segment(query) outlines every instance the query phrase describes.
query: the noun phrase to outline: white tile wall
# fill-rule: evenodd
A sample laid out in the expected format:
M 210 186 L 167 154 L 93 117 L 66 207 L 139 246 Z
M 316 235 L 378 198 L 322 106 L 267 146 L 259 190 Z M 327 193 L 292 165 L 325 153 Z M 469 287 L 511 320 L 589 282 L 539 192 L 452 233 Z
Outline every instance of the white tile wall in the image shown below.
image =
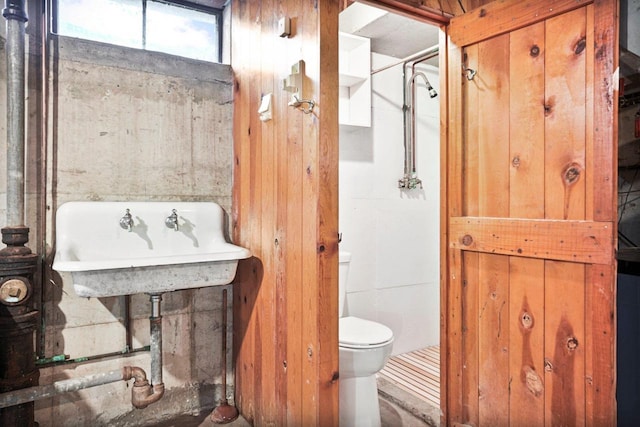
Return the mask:
M 430 99 L 421 79 L 418 86 L 417 127 L 418 141 L 416 151 L 418 177 L 423 180 L 424 189 L 404 190 L 398 189 L 397 182 L 403 176 L 404 156 L 402 101 L 402 66 L 398 65 L 372 76 L 372 127 L 360 129 L 342 127 L 340 134 L 340 230 L 343 234 L 341 249 L 352 253 L 347 290 L 347 314 L 378 321 L 392 328 L 395 336 L 394 355 L 439 343 L 439 97 Z M 434 88 L 439 89 L 438 69 L 429 65 L 421 65 L 420 70 L 425 72 Z M 371 66 L 375 69 L 398 60 L 390 57 L 373 53 Z

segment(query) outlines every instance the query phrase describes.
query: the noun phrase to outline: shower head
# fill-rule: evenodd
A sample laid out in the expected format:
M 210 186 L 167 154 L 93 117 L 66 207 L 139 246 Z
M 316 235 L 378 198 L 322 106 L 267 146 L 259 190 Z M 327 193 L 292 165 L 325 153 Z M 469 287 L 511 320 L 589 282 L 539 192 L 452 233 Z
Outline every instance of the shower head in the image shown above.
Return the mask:
M 430 98 L 435 98 L 438 94 L 434 88 L 432 86 L 429 81 L 427 77 L 424 73 L 420 71 L 416 71 L 411 77 L 407 83 L 407 89 L 409 92 L 415 83 L 415 79 L 420 76 L 424 81 L 426 87 L 428 91 Z
M 435 98 L 438 94 L 436 91 L 430 84 L 427 79 L 426 83 L 428 91 L 430 98 Z

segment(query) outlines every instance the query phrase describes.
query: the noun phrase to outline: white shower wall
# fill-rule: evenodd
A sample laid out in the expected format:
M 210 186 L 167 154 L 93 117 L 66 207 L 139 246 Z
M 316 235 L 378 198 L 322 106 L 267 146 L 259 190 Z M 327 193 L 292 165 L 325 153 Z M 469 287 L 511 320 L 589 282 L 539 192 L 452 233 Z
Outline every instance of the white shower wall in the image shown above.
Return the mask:
M 430 98 L 422 80 L 417 78 L 417 146 L 416 150 L 417 174 L 423 183 L 423 189 L 405 190 L 398 189 L 398 180 L 403 177 L 404 169 L 402 65 L 398 65 L 372 76 L 372 128 L 340 127 L 340 230 L 343 236 L 341 249 L 352 253 L 347 289 L 346 313 L 385 324 L 393 330 L 395 337 L 393 354 L 399 354 L 439 343 L 439 107 L 440 97 Z M 439 89 L 438 68 L 421 64 L 418 68 L 427 75 L 434 88 Z M 396 58 L 372 53 L 372 69 L 396 62 Z

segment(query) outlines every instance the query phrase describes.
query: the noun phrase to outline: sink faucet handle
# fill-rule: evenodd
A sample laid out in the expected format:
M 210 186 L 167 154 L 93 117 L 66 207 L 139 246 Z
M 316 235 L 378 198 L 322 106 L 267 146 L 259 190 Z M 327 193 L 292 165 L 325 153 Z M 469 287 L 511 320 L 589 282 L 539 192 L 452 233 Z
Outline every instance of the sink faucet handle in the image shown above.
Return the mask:
M 126 209 L 124 216 L 120 219 L 119 223 L 121 227 L 121 228 L 125 229 L 130 232 L 132 231 L 133 223 L 133 219 L 129 209 Z
M 175 229 L 173 230 L 177 232 L 179 228 L 178 223 L 178 218 L 177 211 L 176 209 L 172 209 L 172 211 L 171 215 L 166 218 L 165 221 L 165 225 L 169 228 Z

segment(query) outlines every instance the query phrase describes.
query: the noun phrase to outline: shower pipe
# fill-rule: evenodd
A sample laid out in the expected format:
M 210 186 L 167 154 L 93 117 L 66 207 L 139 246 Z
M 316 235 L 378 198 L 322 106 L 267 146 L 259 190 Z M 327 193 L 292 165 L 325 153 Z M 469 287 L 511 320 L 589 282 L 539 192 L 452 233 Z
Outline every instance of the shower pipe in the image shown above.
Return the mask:
M 162 318 L 160 311 L 162 298 L 160 294 L 150 294 L 151 306 L 150 327 L 150 345 L 151 361 L 150 376 L 151 384 L 147 379 L 145 371 L 141 368 L 133 366 L 126 366 L 121 370 L 115 370 L 104 373 L 95 374 L 83 377 L 58 381 L 48 385 L 43 385 L 26 388 L 0 394 L 0 408 L 8 407 L 51 397 L 60 394 L 120 381 L 135 380 L 132 389 L 132 404 L 135 408 L 142 409 L 159 400 L 163 397 L 165 389 L 162 376 Z
M 425 82 L 431 98 L 438 95 L 423 72 L 415 72 L 415 65 L 438 55 L 440 50 L 436 47 L 427 49 L 428 53 L 422 53 L 410 56 L 403 63 L 403 106 L 404 128 L 404 147 L 405 151 L 404 168 L 404 177 L 398 181 L 398 187 L 406 189 L 414 189 L 419 186 L 422 189 L 422 181 L 416 177 L 416 167 L 415 148 L 416 144 L 415 101 L 416 96 L 415 81 L 417 77 L 423 78 Z M 407 69 L 409 63 L 412 63 L 411 68 L 412 72 L 407 82 Z
M 398 65 L 403 64 L 416 60 L 427 57 L 432 57 L 437 55 L 439 51 L 439 47 L 440 46 L 436 45 L 418 52 L 401 59 L 395 62 L 374 70 L 371 70 L 370 74 L 373 75 Z
M 406 90 L 404 93 L 410 95 L 410 102 L 405 102 L 405 106 L 411 111 L 408 118 L 406 109 L 404 110 L 405 124 L 405 173 L 403 179 L 399 181 L 400 188 L 414 189 L 418 186 L 422 188 L 422 181 L 416 176 L 416 137 L 417 133 L 416 128 L 416 96 L 417 92 L 415 79 L 420 76 L 424 81 L 430 97 L 435 98 L 437 93 L 430 83 L 426 75 L 420 71 L 416 71 L 416 65 L 429 59 L 436 54 L 424 56 L 416 60 L 411 63 L 411 77 L 407 83 L 405 77 Z M 404 72 L 408 66 L 405 64 Z M 409 126 L 406 125 L 409 120 Z

